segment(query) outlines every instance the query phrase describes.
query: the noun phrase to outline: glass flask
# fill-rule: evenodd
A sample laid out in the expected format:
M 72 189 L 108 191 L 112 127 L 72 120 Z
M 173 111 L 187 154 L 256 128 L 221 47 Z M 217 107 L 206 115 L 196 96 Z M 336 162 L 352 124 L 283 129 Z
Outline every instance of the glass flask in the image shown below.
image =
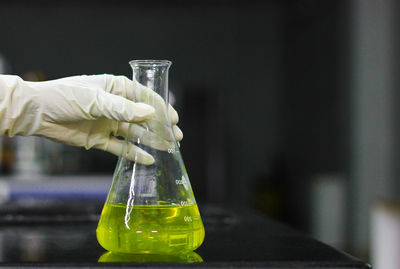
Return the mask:
M 155 116 L 149 121 L 139 124 L 130 124 L 129 129 L 143 130 L 127 138 L 124 142 L 133 144 L 151 154 L 154 159 L 154 163 L 150 165 L 142 164 L 120 157 L 115 170 L 112 183 L 96 231 L 97 239 L 101 246 L 109 251 L 120 253 L 178 254 L 192 251 L 199 247 L 204 239 L 205 233 L 204 228 L 191 186 L 170 121 L 168 105 L 168 73 L 171 62 L 163 60 L 136 60 L 129 62 L 133 70 L 133 83 L 137 82 L 147 87 L 147 90 L 137 91 L 135 101 L 146 103 L 156 108 Z

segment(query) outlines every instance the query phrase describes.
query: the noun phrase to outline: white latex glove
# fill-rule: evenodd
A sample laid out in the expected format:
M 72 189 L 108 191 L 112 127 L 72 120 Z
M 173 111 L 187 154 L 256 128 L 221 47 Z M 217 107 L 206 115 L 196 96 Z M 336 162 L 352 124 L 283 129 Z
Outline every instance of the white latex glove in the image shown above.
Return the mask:
M 171 106 L 166 104 L 162 98 L 154 92 L 135 81 L 130 80 L 124 76 L 106 75 L 76 76 L 41 82 L 28 82 L 15 75 L 0 75 L 0 135 L 41 136 L 70 145 L 88 148 L 97 148 L 134 161 L 145 164 L 151 164 L 155 161 L 151 155 L 135 145 L 116 138 L 115 136 L 128 137 L 136 142 L 139 138 L 141 143 L 162 150 L 166 150 L 174 145 L 173 140 L 174 136 L 179 142 L 184 135 L 176 125 L 178 121 L 178 114 Z M 171 123 L 174 134 L 169 129 Z M 144 127 L 141 123 L 146 122 Z

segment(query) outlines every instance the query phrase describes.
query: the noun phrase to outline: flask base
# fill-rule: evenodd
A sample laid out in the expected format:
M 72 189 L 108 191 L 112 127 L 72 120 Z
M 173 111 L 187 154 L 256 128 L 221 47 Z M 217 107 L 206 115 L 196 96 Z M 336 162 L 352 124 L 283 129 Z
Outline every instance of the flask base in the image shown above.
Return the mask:
M 204 239 L 204 227 L 196 204 L 183 206 L 175 205 L 142 205 L 126 206 L 118 204 L 106 204 L 103 209 L 97 230 L 96 231 L 98 241 L 102 247 L 109 251 L 124 253 L 151 254 L 168 254 L 189 252 L 194 250 L 200 246 Z

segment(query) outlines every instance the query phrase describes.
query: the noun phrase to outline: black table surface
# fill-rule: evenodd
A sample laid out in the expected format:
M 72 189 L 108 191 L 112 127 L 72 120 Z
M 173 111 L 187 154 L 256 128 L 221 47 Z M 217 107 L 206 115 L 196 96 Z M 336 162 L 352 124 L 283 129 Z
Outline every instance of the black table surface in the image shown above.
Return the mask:
M 0 267 L 59 267 L 68 268 L 85 267 L 89 268 L 118 267 L 227 267 L 276 268 L 371 268 L 368 264 L 349 255 L 320 242 L 249 209 L 236 207 L 228 207 L 221 205 L 199 205 L 206 232 L 205 242 L 195 252 L 176 256 L 136 255 L 120 255 L 106 252 L 97 242 L 95 232 L 99 216 L 94 206 L 80 206 L 80 211 L 76 211 L 77 206 L 65 207 L 52 205 L 32 208 L 11 206 L 0 209 Z

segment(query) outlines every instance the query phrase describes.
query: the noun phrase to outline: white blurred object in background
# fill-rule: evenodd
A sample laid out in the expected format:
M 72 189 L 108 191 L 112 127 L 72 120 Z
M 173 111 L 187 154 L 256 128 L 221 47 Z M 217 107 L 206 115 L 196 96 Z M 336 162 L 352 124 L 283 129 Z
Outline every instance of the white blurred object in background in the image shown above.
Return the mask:
M 397 202 L 382 200 L 374 202 L 371 212 L 371 256 L 373 267 L 376 269 L 400 269 L 400 202 L 396 201 Z
M 347 184 L 345 179 L 343 176 L 331 174 L 324 174 L 313 178 L 311 189 L 311 232 L 312 236 L 321 241 L 342 250 L 346 247 L 346 231 L 347 197 Z
M 18 136 L 13 138 L 16 142 L 16 160 L 14 170 L 14 175 L 19 179 L 26 180 L 30 180 L 39 179 L 43 172 L 41 161 L 40 150 L 38 149 L 40 141 L 38 137 L 26 137 Z

